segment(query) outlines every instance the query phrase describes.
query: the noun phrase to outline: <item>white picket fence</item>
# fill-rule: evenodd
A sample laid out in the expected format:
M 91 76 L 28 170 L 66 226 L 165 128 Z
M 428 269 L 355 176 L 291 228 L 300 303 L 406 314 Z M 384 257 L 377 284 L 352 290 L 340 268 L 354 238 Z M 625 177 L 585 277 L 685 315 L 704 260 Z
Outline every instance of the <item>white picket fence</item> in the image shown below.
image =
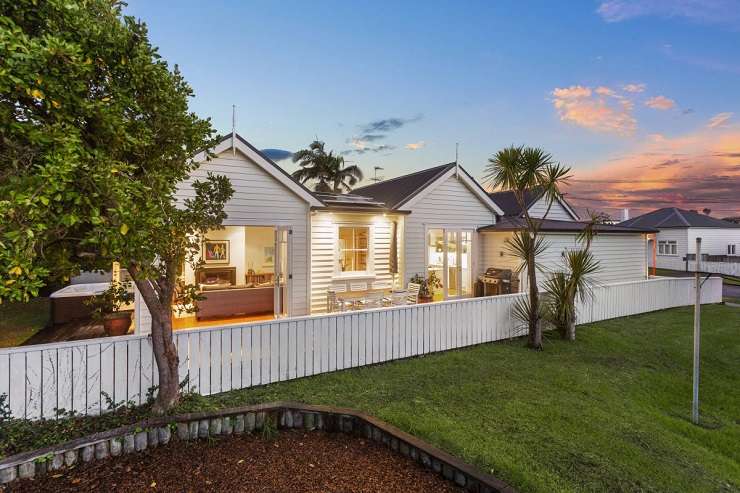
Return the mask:
M 206 395 L 388 361 L 514 337 L 527 333 L 512 316 L 512 306 L 523 293 L 344 313 L 301 317 L 264 322 L 179 331 L 174 334 L 180 361 L 180 380 L 187 379 L 193 391 Z M 55 408 L 83 414 L 99 414 L 108 408 L 107 397 L 115 402 L 128 401 L 141 405 L 158 381 L 149 335 L 137 335 L 4 349 L 0 349 L 0 395 L 6 394 L 12 415 L 32 419 L 55 416 Z M 648 280 L 607 285 L 596 289 L 593 301 L 579 307 L 579 324 L 693 304 L 693 278 L 657 278 Z M 711 278 L 703 286 L 703 303 L 721 302 L 721 279 Z
M 740 262 L 711 262 L 706 260 L 702 260 L 700 266 L 702 272 L 708 272 L 730 276 L 740 277 Z M 690 260 L 687 267 L 686 261 L 679 257 L 664 257 L 658 257 L 658 268 L 662 268 L 680 271 L 694 272 L 696 269 L 696 260 Z

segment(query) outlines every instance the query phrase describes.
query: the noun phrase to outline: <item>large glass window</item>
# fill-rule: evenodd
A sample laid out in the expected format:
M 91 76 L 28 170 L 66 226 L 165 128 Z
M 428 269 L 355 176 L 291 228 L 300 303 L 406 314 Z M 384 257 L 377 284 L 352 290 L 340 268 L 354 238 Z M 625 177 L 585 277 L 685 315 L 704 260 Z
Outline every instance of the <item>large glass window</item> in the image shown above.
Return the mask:
M 339 270 L 343 273 L 360 272 L 364 272 L 368 271 L 369 244 L 370 230 L 369 226 L 339 226 L 338 231 Z

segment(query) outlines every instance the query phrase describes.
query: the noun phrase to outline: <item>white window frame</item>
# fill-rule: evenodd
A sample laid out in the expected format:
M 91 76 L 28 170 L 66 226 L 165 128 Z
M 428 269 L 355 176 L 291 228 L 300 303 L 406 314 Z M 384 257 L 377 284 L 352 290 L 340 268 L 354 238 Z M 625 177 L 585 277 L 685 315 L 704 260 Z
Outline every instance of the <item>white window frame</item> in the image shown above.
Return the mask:
M 374 244 L 375 234 L 374 225 L 370 223 L 336 223 L 334 229 L 334 239 L 335 243 L 334 254 L 334 279 L 372 278 L 375 277 L 374 252 Z M 339 230 L 344 227 L 359 228 L 368 228 L 368 248 L 367 269 L 364 271 L 352 271 L 346 272 L 341 270 L 340 261 L 341 255 L 339 245 Z
M 658 240 L 658 246 L 657 255 L 664 256 L 678 256 L 677 247 L 677 242 L 674 240 Z
M 727 255 L 730 256 L 735 256 L 736 254 L 737 248 L 735 244 L 728 244 L 727 247 Z
M 458 248 L 460 244 L 459 240 L 461 231 L 471 232 L 471 294 L 466 296 L 459 295 L 453 296 L 448 296 L 448 271 L 446 260 L 443 265 L 442 288 L 444 300 L 469 298 L 475 296 L 475 283 L 477 279 L 478 267 L 478 257 L 477 252 L 479 237 L 476 231 L 478 226 L 465 225 L 435 224 L 426 224 L 424 228 L 424 269 L 421 274 L 426 278 L 429 271 L 429 250 L 428 252 L 429 231 L 436 229 L 443 231 L 444 250 L 447 251 L 447 232 L 456 232 L 458 235 Z M 457 261 L 458 267 L 461 267 L 461 249 L 457 248 Z M 458 286 L 462 286 L 462 279 L 460 270 L 458 268 Z

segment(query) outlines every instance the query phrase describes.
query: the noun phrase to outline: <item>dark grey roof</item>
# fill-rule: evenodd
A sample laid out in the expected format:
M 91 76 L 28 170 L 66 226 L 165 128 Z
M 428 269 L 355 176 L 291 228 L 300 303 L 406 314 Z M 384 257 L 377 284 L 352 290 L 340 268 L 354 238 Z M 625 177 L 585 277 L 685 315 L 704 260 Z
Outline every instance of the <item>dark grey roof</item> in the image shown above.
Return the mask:
M 572 221 L 545 219 L 534 219 L 540 226 L 540 231 L 547 232 L 570 232 L 577 233 L 582 231 L 588 223 L 581 221 Z M 524 228 L 526 224 L 525 219 L 514 216 L 504 216 L 500 221 L 495 224 L 479 228 L 478 232 L 516 231 Z M 619 225 L 597 224 L 594 229 L 599 234 L 636 233 L 657 233 L 656 229 L 645 227 L 628 227 Z
M 519 204 L 513 191 L 501 191 L 497 192 L 489 193 L 489 195 L 494 202 L 503 210 L 506 216 L 517 216 L 522 215 L 523 211 Z M 541 195 L 540 189 L 530 189 L 525 190 L 524 197 L 525 207 L 528 209 L 532 204 L 538 200 Z
M 740 228 L 740 224 L 738 224 L 726 221 L 693 211 L 671 207 L 656 210 L 619 223 L 620 226 L 641 227 L 648 227 L 661 229 L 699 227 L 704 228 Z
M 354 189 L 351 194 L 368 197 L 387 205 L 389 209 L 395 209 L 402 205 L 439 177 L 455 166 L 453 162 L 390 179 L 369 185 Z
M 513 216 L 517 217 L 522 215 L 523 211 L 519 204 L 513 191 L 500 191 L 498 192 L 487 193 L 491 198 L 504 212 L 506 216 Z M 524 195 L 525 208 L 528 209 L 542 196 L 542 192 L 540 188 L 526 189 Z M 561 195 L 560 199 L 568 212 L 575 219 L 579 219 L 572 207 L 565 200 Z

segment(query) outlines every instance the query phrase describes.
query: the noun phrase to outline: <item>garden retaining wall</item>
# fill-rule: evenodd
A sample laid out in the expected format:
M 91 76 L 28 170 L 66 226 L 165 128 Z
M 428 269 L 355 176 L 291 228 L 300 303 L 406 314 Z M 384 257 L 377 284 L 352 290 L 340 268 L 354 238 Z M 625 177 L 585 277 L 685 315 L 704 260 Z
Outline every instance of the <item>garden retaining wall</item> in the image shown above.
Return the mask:
M 270 427 L 281 429 L 323 430 L 329 432 L 340 432 L 374 441 L 415 461 L 468 491 L 480 493 L 515 492 L 513 488 L 497 478 L 482 472 L 437 448 L 376 418 L 354 410 L 289 402 L 276 402 L 217 411 L 151 418 L 138 423 L 95 434 L 43 449 L 18 454 L 0 461 L 0 484 L 6 484 L 15 480 L 31 478 L 92 461 L 109 459 L 124 454 L 130 454 L 173 442 L 206 439 L 210 437 L 247 434 Z

